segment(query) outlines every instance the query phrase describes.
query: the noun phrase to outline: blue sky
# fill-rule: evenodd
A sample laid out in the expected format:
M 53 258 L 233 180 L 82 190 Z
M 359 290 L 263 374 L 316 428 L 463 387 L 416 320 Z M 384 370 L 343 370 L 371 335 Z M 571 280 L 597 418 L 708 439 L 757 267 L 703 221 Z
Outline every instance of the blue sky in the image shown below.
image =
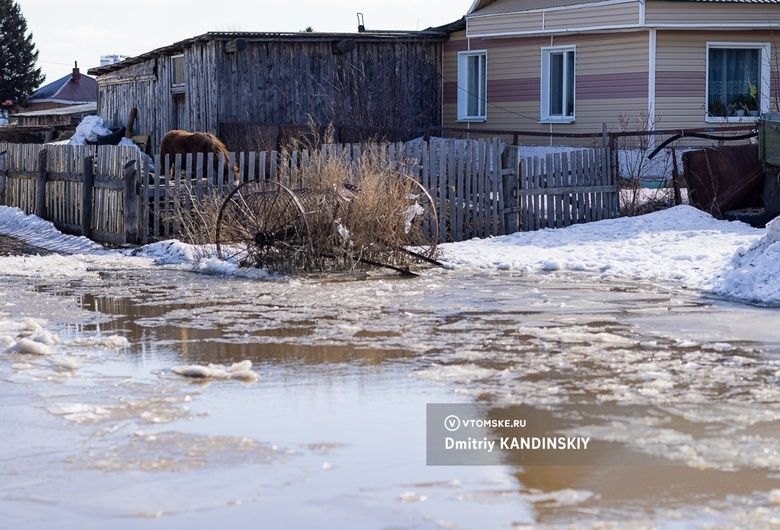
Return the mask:
M 363 13 L 366 29 L 412 30 L 447 24 L 462 17 L 471 5 L 472 0 L 333 0 L 327 1 L 297 0 L 17 0 L 39 51 L 39 65 L 47 76 L 45 84 L 68 74 L 77 60 L 82 72 L 99 65 L 100 55 L 118 54 L 133 56 L 209 31 L 243 31 L 296 32 L 311 26 L 317 32 L 355 32 L 357 28 L 357 12 Z

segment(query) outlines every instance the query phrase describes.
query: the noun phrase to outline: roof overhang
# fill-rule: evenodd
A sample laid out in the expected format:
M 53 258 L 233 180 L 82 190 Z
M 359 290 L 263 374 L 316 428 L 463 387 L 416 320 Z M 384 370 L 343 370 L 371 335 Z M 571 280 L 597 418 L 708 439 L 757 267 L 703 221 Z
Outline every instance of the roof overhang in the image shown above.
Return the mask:
M 91 102 L 89 103 L 82 103 L 59 108 L 21 112 L 13 115 L 16 116 L 30 117 L 39 116 L 67 115 L 93 112 L 97 111 L 97 102 Z

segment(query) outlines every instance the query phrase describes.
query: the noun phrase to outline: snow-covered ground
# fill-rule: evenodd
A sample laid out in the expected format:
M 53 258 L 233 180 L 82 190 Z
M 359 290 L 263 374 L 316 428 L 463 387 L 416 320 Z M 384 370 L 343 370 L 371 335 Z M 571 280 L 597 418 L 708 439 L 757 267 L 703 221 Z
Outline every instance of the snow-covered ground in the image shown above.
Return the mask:
M 780 259 L 780 220 L 775 220 L 765 229 L 755 229 L 743 223 L 716 220 L 710 215 L 689 206 L 680 206 L 646 215 L 608 220 L 558 229 L 549 229 L 441 245 L 441 259 L 448 267 L 508 270 L 519 270 L 527 274 L 555 274 L 573 280 L 583 273 L 595 274 L 605 278 L 633 279 L 654 282 L 672 282 L 688 289 L 694 289 L 745 302 L 770 305 L 780 304 L 780 275 L 776 272 Z M 40 247 L 73 255 L 103 255 L 117 265 L 145 260 L 146 266 L 162 265 L 183 267 L 207 273 L 226 275 L 236 274 L 266 277 L 261 271 L 241 271 L 234 265 L 222 262 L 206 252 L 174 240 L 155 243 L 133 251 L 106 251 L 86 238 L 62 235 L 52 224 L 13 208 L 1 207 L 0 212 L 0 233 L 19 238 Z M 19 265 L 8 265 L 6 260 L 0 267 L 12 266 L 17 274 Z M 74 258 L 74 263 L 84 262 L 79 258 Z

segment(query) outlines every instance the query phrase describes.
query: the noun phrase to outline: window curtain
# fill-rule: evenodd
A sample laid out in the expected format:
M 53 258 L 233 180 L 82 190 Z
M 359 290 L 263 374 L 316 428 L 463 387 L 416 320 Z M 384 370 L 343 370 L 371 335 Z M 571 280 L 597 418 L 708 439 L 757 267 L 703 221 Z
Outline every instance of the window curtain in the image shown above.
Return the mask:
M 759 62 L 760 50 L 754 49 L 740 49 L 710 48 L 709 53 L 709 105 L 720 103 L 727 107 L 737 101 L 740 95 L 749 95 L 751 83 L 757 88 L 757 97 L 760 93 Z

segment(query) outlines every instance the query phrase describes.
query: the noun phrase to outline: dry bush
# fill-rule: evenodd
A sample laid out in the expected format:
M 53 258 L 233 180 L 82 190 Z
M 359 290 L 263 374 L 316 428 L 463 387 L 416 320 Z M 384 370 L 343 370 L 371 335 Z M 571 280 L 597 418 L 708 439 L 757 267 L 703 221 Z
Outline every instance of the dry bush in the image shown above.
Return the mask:
M 434 232 L 426 216 L 432 215 L 430 196 L 420 187 L 414 179 L 403 172 L 401 164 L 390 166 L 381 147 L 364 145 L 358 162 L 351 161 L 348 153 L 336 153 L 337 148 L 324 142 L 310 150 L 308 164 L 299 171 L 307 192 L 300 194 L 305 206 L 311 234 L 313 253 L 310 268 L 314 270 L 356 270 L 381 264 L 407 270 L 417 259 L 406 250 L 413 248 L 431 259 L 435 253 Z
M 180 240 L 194 246 L 194 254 L 196 258 L 207 258 L 214 254 L 215 233 L 220 209 L 228 192 L 214 188 L 210 189 L 204 194 L 198 197 L 193 186 L 183 183 L 180 195 L 185 199 L 180 202 L 179 208 L 173 210 L 169 218 L 163 220 L 173 224 Z
M 277 181 L 250 182 L 228 194 L 212 192 L 198 199 L 189 193 L 189 204 L 180 209 L 177 219 L 181 240 L 203 247 L 203 255 L 209 254 L 215 242 L 222 257 L 232 259 L 245 266 L 253 266 L 286 273 L 331 271 L 346 272 L 382 266 L 404 271 L 425 258 L 433 258 L 436 251 L 435 212 L 430 197 L 413 178 L 403 172 L 403 163 L 389 164 L 384 149 L 375 145 L 363 146 L 358 160 L 353 162 L 350 155 L 329 142 L 331 137 L 326 134 L 304 143 L 291 144 L 287 150 L 301 153 L 298 166 L 278 168 Z

